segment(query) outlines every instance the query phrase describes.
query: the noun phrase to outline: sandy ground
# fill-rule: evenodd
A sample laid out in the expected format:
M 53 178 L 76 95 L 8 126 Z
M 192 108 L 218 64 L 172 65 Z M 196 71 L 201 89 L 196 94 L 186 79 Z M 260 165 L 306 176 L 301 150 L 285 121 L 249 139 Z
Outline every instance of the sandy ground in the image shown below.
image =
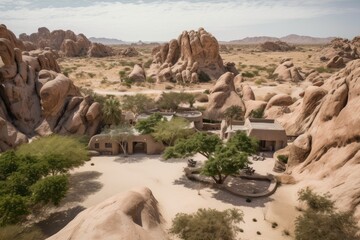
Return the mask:
M 186 160 L 176 160 L 162 161 L 160 156 L 134 155 L 126 158 L 122 156 L 110 156 L 94 157 L 83 166 L 72 171 L 71 176 L 72 187 L 63 204 L 62 208 L 69 220 L 82 210 L 101 202 L 117 193 L 127 191 L 135 187 L 146 186 L 150 188 L 160 205 L 161 213 L 165 221 L 165 229 L 169 228 L 172 220 L 178 212 L 190 213 L 196 212 L 198 208 L 214 208 L 220 210 L 231 208 L 238 208 L 244 212 L 244 222 L 239 225 L 245 231 L 237 236 L 244 240 L 280 240 L 293 238 L 284 235 L 283 230 L 291 230 L 294 216 L 285 209 L 283 202 L 295 212 L 294 207 L 289 204 L 288 187 L 280 187 L 276 193 L 270 197 L 255 199 L 249 204 L 244 199 L 216 189 L 212 189 L 190 181 L 184 176 L 183 169 L 186 165 Z M 264 161 L 256 162 L 252 165 L 259 174 L 272 173 L 273 159 L 268 158 Z M 274 220 L 280 225 L 275 230 L 270 226 Z M 56 214 L 53 223 L 48 223 L 48 227 L 52 228 L 56 218 Z M 201 160 L 201 156 L 196 156 L 195 160 Z M 63 215 L 60 219 L 65 223 Z M 269 205 L 273 208 L 269 211 Z M 262 233 L 258 236 L 257 231 Z M 279 202 L 277 198 L 282 198 Z M 47 226 L 43 224 L 43 228 Z

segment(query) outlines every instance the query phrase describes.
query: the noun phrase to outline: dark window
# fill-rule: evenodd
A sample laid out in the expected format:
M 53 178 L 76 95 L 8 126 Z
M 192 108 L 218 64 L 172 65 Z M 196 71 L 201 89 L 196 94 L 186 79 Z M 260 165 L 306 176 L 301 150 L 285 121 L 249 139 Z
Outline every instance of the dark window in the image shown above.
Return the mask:
M 97 149 L 99 148 L 99 143 L 95 143 L 94 147 Z
M 112 148 L 112 143 L 105 143 L 105 148 Z

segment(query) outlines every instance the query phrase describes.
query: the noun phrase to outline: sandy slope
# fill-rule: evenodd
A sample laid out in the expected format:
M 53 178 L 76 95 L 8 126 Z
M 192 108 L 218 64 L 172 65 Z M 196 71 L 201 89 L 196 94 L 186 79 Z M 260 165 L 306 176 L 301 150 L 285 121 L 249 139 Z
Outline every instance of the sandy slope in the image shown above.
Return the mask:
M 278 196 L 289 203 L 286 199 L 286 192 L 280 188 L 279 192 L 272 196 L 267 198 L 255 199 L 250 203 L 246 203 L 245 199 L 233 196 L 227 193 L 201 186 L 186 179 L 183 174 L 183 169 L 186 165 L 186 160 L 161 161 L 159 156 L 134 155 L 126 158 L 121 156 L 103 157 L 95 157 L 89 162 L 72 172 L 72 176 L 76 182 L 71 190 L 69 195 L 65 201 L 65 206 L 70 207 L 81 205 L 86 208 L 92 206 L 101 202 L 117 193 L 127 191 L 132 188 L 141 186 L 145 186 L 149 187 L 160 204 L 161 211 L 166 222 L 165 228 L 169 227 L 176 213 L 182 212 L 189 213 L 194 212 L 199 208 L 215 208 L 221 210 L 229 208 L 239 208 L 244 212 L 245 216 L 244 218 L 245 222 L 240 225 L 244 232 L 239 234 L 240 239 L 258 240 L 269 239 L 279 240 L 292 238 L 283 235 L 282 231 L 285 229 L 290 230 L 293 220 L 293 215 L 289 215 L 281 224 L 278 220 L 277 213 L 281 216 L 290 214 L 285 209 L 282 213 L 278 209 L 284 209 L 284 205 L 273 205 L 274 198 Z M 262 162 L 255 162 L 253 166 L 259 173 L 264 174 L 271 171 L 273 164 L 273 159 L 268 159 Z M 265 221 L 264 216 L 279 223 L 279 228 L 272 229 L 271 222 Z M 272 204 L 275 211 L 273 215 L 273 210 L 269 211 L 269 204 Z M 260 231 L 262 235 L 257 235 L 256 231 Z M 257 222 L 252 221 L 255 217 Z M 91 163 L 96 164 L 91 167 Z M 295 211 L 290 205 L 288 206 Z

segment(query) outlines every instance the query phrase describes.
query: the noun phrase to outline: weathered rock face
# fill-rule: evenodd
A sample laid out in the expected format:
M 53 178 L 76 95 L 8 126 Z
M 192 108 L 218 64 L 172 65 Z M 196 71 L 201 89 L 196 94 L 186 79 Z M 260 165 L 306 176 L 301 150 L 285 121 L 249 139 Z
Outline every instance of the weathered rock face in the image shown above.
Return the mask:
M 337 55 L 335 56 L 331 59 L 328 62 L 326 66 L 329 68 L 341 68 L 345 67 L 345 64 L 343 58 Z
M 80 239 L 94 240 L 103 239 L 121 239 L 144 240 L 163 240 L 168 239 L 165 232 L 161 226 L 161 215 L 158 208 L 158 204 L 150 189 L 146 188 L 142 188 L 137 190 L 132 190 L 125 194 L 119 194 L 106 200 L 98 205 L 88 208 L 82 212 L 64 228 L 54 235 L 47 239 L 49 240 Z
M 314 55 L 314 57 L 318 58 L 323 61 L 328 61 L 334 58 L 335 57 L 339 58 L 340 56 L 345 64 L 350 61 L 356 59 L 360 58 L 360 37 L 358 36 L 359 37 L 355 37 L 351 42 L 347 39 L 337 38 L 331 41 L 331 43 L 320 51 L 318 54 Z M 344 65 L 340 66 L 344 68 Z
M 273 74 L 275 75 L 276 73 L 278 81 L 279 80 L 285 81 L 298 82 L 304 80 L 302 75 L 300 74 L 299 69 L 295 67 L 293 63 L 290 61 L 284 61 L 276 68 Z
M 83 98 L 77 88 L 73 84 L 71 80 L 59 73 L 60 69 L 55 59 L 53 52 L 49 51 L 34 51 L 21 53 L 20 49 L 15 47 L 16 41 L 10 37 L 14 34 L 10 33 L 2 36 L 10 36 L 7 38 L 0 38 L 0 54 L 3 64 L 0 68 L 0 152 L 16 146 L 22 143 L 27 142 L 28 138 L 37 135 L 47 135 L 52 133 L 73 134 L 83 134 L 94 135 L 100 123 L 101 117 L 101 113 L 100 106 L 88 97 Z
M 19 35 L 20 40 L 26 42 L 25 46 L 27 51 L 33 50 L 34 47 L 43 49 L 49 46 L 51 49 L 60 51 L 61 55 L 68 57 L 78 57 L 82 56 L 97 57 L 103 57 L 115 55 L 110 47 L 102 44 L 96 43 L 92 43 L 87 39 L 85 35 L 81 34 L 77 35 L 73 32 L 69 30 L 66 31 L 62 30 L 55 30 L 51 32 L 45 27 L 39 28 L 37 33 L 30 34 L 30 36 L 24 33 Z
M 168 43 L 156 48 L 153 53 L 154 57 L 152 67 L 149 75 L 153 77 L 157 77 L 159 83 L 162 81 L 187 82 L 198 80 L 200 81 L 204 78 L 216 79 L 222 75 L 226 70 L 219 54 L 219 45 L 215 37 L 201 28 L 197 31 L 189 31 L 191 32 L 184 31 L 177 40 L 172 40 Z
M 133 47 L 129 47 L 121 51 L 121 55 L 127 57 L 134 57 L 139 55 L 139 52 Z
M 220 77 L 217 81 L 215 85 L 210 92 L 208 105 L 206 110 L 204 113 L 204 117 L 210 119 L 214 119 L 218 120 L 222 118 L 224 113 L 227 108 L 233 105 L 240 106 L 245 113 L 245 106 L 243 101 L 240 96 L 236 93 L 234 83 L 234 73 L 227 72 Z
M 290 154 L 289 159 L 290 172 L 299 180 L 312 179 L 313 184 L 322 192 L 330 191 L 334 199 L 339 203 L 338 208 L 355 211 L 355 217 L 360 217 L 360 190 L 358 187 L 360 184 L 360 127 L 360 60 L 355 60 L 348 63 L 346 67 L 325 81 L 325 83 L 321 88 L 311 87 L 305 91 L 304 99 L 301 100 L 300 108 L 297 109 L 298 113 L 293 112 L 287 119 L 285 115 L 283 119 L 299 126 L 295 128 L 302 130 L 296 132 L 302 135 L 297 138 L 293 145 L 288 146 Z M 283 121 L 284 126 L 290 128 Z M 314 183 L 317 178 L 319 184 Z
M 136 64 L 135 64 L 133 69 L 131 73 L 130 73 L 128 77 L 130 77 L 128 78 L 135 82 L 144 82 L 146 79 L 145 71 L 144 70 L 140 65 Z
M 291 46 L 286 43 L 287 42 L 277 41 L 274 42 L 268 41 L 260 45 L 260 47 L 262 50 L 263 51 L 278 51 L 282 52 L 295 50 L 295 46 Z

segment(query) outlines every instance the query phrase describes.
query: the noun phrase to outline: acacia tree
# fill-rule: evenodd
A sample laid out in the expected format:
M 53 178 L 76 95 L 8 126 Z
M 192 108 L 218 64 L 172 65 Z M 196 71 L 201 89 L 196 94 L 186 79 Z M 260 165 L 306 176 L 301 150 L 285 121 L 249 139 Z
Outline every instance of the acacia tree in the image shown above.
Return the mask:
M 218 184 L 222 184 L 226 180 L 229 175 L 237 173 L 241 169 L 245 167 L 249 163 L 248 158 L 248 153 L 239 151 L 236 147 L 232 145 L 229 146 L 225 146 L 217 148 L 213 155 L 206 161 L 203 167 L 201 172 L 203 175 L 211 177 Z
M 307 188 L 299 191 L 298 196 L 299 196 L 299 200 L 306 203 L 308 207 L 303 214 L 296 219 L 295 226 L 295 236 L 296 240 L 306 240 L 310 239 L 315 240 L 336 240 L 340 239 L 347 240 L 352 240 L 359 239 L 360 237 L 358 233 L 360 229 L 357 225 L 357 223 L 352 211 L 341 212 L 336 210 L 334 203 L 330 198 L 330 194 L 320 195 L 316 194 L 311 189 Z
M 232 124 L 233 120 L 242 120 L 244 119 L 244 115 L 243 111 L 241 107 L 237 105 L 232 105 L 225 110 L 224 115 L 227 120 L 229 120 L 230 124 L 230 128 L 232 129 Z
M 255 152 L 258 147 L 257 141 L 248 137 L 245 133 L 237 132 L 225 145 L 217 135 L 211 135 L 204 133 L 197 133 L 186 139 L 182 139 L 176 142 L 174 146 L 166 149 L 163 156 L 166 159 L 173 157 L 185 157 L 192 156 L 198 153 L 202 154 L 207 159 L 201 172 L 202 174 L 213 178 L 216 183 L 221 184 L 225 181 L 228 176 L 237 172 L 248 164 L 248 154 Z
M 114 141 L 119 144 L 122 149 L 125 156 L 127 156 L 127 147 L 128 141 L 130 138 L 134 133 L 133 128 L 130 126 L 125 124 L 123 125 L 119 125 L 109 129 L 106 131 L 110 136 L 110 138 Z
M 146 95 L 142 94 L 137 94 L 135 95 L 125 95 L 122 100 L 122 106 L 121 104 L 122 109 L 126 111 L 130 111 L 136 115 L 147 111 L 155 107 L 155 105 L 154 100 Z
M 154 132 L 154 129 L 157 124 L 162 121 L 163 121 L 163 117 L 162 115 L 158 113 L 154 113 L 146 119 L 141 120 L 136 123 L 135 128 L 137 130 L 141 133 L 144 134 L 149 134 Z
M 186 119 L 182 118 L 174 118 L 170 121 L 164 121 L 158 122 L 154 128 L 154 132 L 150 134 L 156 139 L 154 140 L 156 140 L 163 143 L 164 145 L 169 146 L 173 146 L 176 140 L 179 139 L 184 138 L 192 134 L 194 130 L 189 128 L 189 123 Z
M 166 148 L 163 156 L 166 160 L 173 157 L 178 158 L 192 156 L 199 153 L 208 159 L 213 152 L 215 151 L 216 147 L 221 145 L 222 143 L 221 139 L 217 135 L 213 134 L 209 134 L 204 132 L 198 132 L 185 139 L 180 139 L 176 142 L 175 146 Z
M 65 174 L 72 168 L 82 165 L 88 158 L 87 152 L 84 146 L 74 138 L 53 135 L 48 137 L 41 138 L 30 143 L 22 145 L 16 151 L 8 151 L 0 155 L 0 226 L 16 223 L 23 220 L 24 218 L 35 206 L 40 207 L 50 202 L 57 205 L 65 195 L 68 189 L 68 176 Z

